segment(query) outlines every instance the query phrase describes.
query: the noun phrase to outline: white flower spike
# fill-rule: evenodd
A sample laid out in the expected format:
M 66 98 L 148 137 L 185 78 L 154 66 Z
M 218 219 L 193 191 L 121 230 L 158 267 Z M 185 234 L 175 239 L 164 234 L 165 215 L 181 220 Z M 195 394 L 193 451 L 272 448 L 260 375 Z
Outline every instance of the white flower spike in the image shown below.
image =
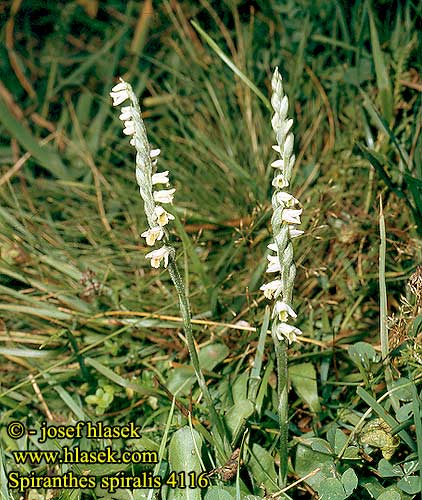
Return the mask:
M 291 131 L 293 123 L 292 119 L 288 117 L 289 107 L 289 101 L 283 90 L 282 78 L 276 67 L 271 83 L 272 88 L 271 105 L 274 111 L 271 123 L 277 143 L 271 147 L 280 156 L 271 163 L 271 167 L 276 169 L 272 182 L 275 191 L 272 197 L 273 210 L 276 216 L 272 218 L 272 225 L 274 233 L 274 241 L 267 246 L 274 253 L 267 256 L 269 262 L 266 273 L 279 273 L 279 278 L 262 285 L 260 289 L 266 298 L 275 301 L 272 312 L 273 324 L 273 332 L 275 341 L 280 340 L 290 343 L 294 341 L 301 331 L 287 322 L 291 319 L 296 319 L 298 314 L 291 308 L 292 300 L 292 293 L 296 271 L 291 240 L 303 234 L 302 230 L 297 229 L 297 225 L 301 224 L 302 209 L 299 200 L 285 190 L 290 184 L 293 166 L 295 162 L 294 147 L 294 135 Z
M 151 266 L 154 268 L 159 268 L 162 260 L 163 262 L 164 260 L 164 267 L 167 267 L 171 250 L 172 249 L 166 246 L 164 246 L 160 248 L 149 253 L 144 256 L 148 259 L 151 259 Z
M 140 235 L 146 239 L 146 245 L 153 246 L 159 241 L 168 239 L 164 226 L 176 218 L 166 211 L 160 204 L 172 203 L 175 189 L 153 191 L 153 186 L 160 184 L 169 184 L 169 171 L 153 173 L 161 151 L 157 148 L 151 149 L 138 100 L 130 84 L 120 79 L 119 83 L 115 85 L 110 93 L 114 106 L 118 106 L 128 100 L 128 104 L 121 106 L 119 118 L 124 123 L 123 134 L 131 136 L 129 142 L 136 150 L 136 165 L 135 174 L 140 194 L 144 202 L 144 207 L 149 227 Z M 151 260 L 152 267 L 158 268 L 162 261 L 167 268 L 170 254 L 174 251 L 172 247 L 164 245 L 160 248 L 149 253 L 145 256 Z

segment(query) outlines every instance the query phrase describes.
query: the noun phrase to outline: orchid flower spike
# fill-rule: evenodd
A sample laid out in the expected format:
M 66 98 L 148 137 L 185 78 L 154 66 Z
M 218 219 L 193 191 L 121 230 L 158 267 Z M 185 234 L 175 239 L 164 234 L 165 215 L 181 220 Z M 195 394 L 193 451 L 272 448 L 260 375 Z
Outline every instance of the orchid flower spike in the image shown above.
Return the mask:
M 297 336 L 301 333 L 299 329 L 289 324 L 289 321 L 297 319 L 297 315 L 292 306 L 292 294 L 296 269 L 293 257 L 293 248 L 291 240 L 302 235 L 303 231 L 296 227 L 301 224 L 302 209 L 299 200 L 286 190 L 290 185 L 292 170 L 295 162 L 294 147 L 294 136 L 291 131 L 293 123 L 292 119 L 288 117 L 289 111 L 289 101 L 284 92 L 282 79 L 277 68 L 273 76 L 271 84 L 273 92 L 271 99 L 271 103 L 274 113 L 271 122 L 277 144 L 271 147 L 279 156 L 270 164 L 274 169 L 274 176 L 272 183 L 274 190 L 272 201 L 274 214 L 272 218 L 273 242 L 268 245 L 268 249 L 276 254 L 269 254 L 267 258 L 269 262 L 266 273 L 279 273 L 279 277 L 260 287 L 260 289 L 268 300 L 275 300 L 272 313 L 273 326 L 272 330 L 278 340 L 290 343 L 296 340 Z
M 123 133 L 131 137 L 130 144 L 136 149 L 136 164 L 135 175 L 141 196 L 144 202 L 144 207 L 149 227 L 140 235 L 145 238 L 147 246 L 154 246 L 158 240 L 167 242 L 168 236 L 164 227 L 172 220 L 174 220 L 174 216 L 165 210 L 161 204 L 172 204 L 176 189 L 155 190 L 154 185 L 169 185 L 169 171 L 158 172 L 154 171 L 160 154 L 160 148 L 152 149 L 149 142 L 138 101 L 130 84 L 121 79 L 119 83 L 114 86 L 110 94 L 113 100 L 113 106 L 125 105 L 121 107 L 119 118 L 123 123 Z M 173 254 L 173 249 L 168 244 L 147 254 L 145 258 L 150 259 L 152 267 L 158 268 L 163 261 L 166 268 L 170 258 Z

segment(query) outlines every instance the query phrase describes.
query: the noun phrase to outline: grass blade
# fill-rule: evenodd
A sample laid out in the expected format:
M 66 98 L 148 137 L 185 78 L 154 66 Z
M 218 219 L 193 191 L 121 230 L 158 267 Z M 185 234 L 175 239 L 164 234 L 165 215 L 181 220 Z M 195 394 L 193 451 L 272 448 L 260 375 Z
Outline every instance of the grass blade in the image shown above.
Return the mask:
M 381 108 L 385 119 L 389 124 L 392 120 L 393 116 L 393 98 L 391 85 L 387 69 L 382 52 L 374 19 L 372 12 L 368 5 L 368 13 L 369 17 L 372 51 L 374 62 L 377 81 L 377 85 L 379 89 L 379 93 Z
M 248 86 L 270 111 L 272 110 L 269 100 L 265 96 L 247 76 L 233 63 L 229 57 L 227 57 L 217 44 L 196 22 L 192 20 L 191 22 L 194 27 L 204 39 L 212 49 L 232 71 Z

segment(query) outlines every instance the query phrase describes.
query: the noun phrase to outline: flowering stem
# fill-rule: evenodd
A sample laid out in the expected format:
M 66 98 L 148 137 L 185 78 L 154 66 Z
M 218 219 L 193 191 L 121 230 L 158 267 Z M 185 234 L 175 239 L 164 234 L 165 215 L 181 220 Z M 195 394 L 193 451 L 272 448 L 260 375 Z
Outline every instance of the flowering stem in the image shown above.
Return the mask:
M 138 101 L 130 84 L 121 79 L 119 83 L 113 87 L 110 95 L 113 100 L 113 105 L 118 106 L 129 100 L 129 105 L 122 107 L 119 118 L 124 122 L 123 134 L 132 136 L 130 143 L 136 149 L 136 168 L 135 173 L 141 196 L 144 202 L 144 207 L 149 227 L 141 236 L 145 237 L 147 245 L 154 246 L 157 241 L 162 241 L 166 244 L 148 253 L 145 258 L 150 259 L 152 268 L 159 268 L 162 262 L 168 268 L 170 276 L 175 286 L 178 295 L 180 309 L 183 320 L 185 334 L 190 355 L 199 386 L 209 409 L 212 423 L 216 431 L 215 436 L 215 444 L 219 454 L 218 459 L 222 462 L 226 460 L 231 450 L 226 435 L 225 428 L 215 409 L 211 396 L 201 369 L 192 331 L 191 316 L 189 301 L 175 260 L 175 249 L 170 245 L 168 232 L 165 227 L 175 217 L 163 208 L 161 204 L 172 204 L 175 188 L 155 190 L 154 185 L 169 184 L 168 171 L 160 172 L 155 172 L 155 167 L 160 153 L 160 149 L 151 149 Z
M 189 302 L 178 267 L 174 259 L 171 257 L 168 267 L 169 273 L 177 292 L 179 300 L 179 305 L 182 317 L 186 339 L 190 355 L 198 383 L 210 412 L 211 419 L 220 438 L 220 443 L 225 443 L 226 432 L 223 424 L 215 409 L 214 404 L 207 386 L 205 379 L 201 370 L 198 356 L 195 345 L 192 328 L 190 307 Z M 223 446 L 222 450 L 220 446 L 220 459 L 225 460 L 227 457 Z M 229 452 L 230 448 L 225 451 Z
M 278 401 L 279 433 L 279 456 L 280 460 L 279 473 L 279 483 L 280 488 L 284 488 L 287 483 L 288 461 L 288 373 L 287 350 L 287 340 L 279 340 L 273 328 L 272 333 L 277 362 L 278 382 Z
M 293 248 L 291 240 L 301 235 L 303 231 L 296 228 L 301 222 L 300 217 L 302 213 L 299 201 L 286 190 L 290 184 L 292 169 L 295 162 L 295 155 L 293 154 L 294 136 L 290 130 L 294 121 L 287 118 L 289 103 L 283 89 L 281 76 L 276 68 L 271 82 L 273 93 L 271 99 L 271 103 L 274 113 L 271 121 L 277 143 L 273 148 L 281 157 L 270 165 L 276 169 L 272 184 L 276 188 L 272 198 L 273 213 L 271 221 L 274 240 L 267 248 L 277 253 L 268 255 L 269 265 L 266 273 L 279 273 L 278 279 L 265 284 L 261 288 L 266 298 L 271 300 L 276 299 L 272 314 L 272 334 L 277 362 L 278 380 L 278 408 L 280 436 L 279 449 L 280 464 L 279 471 L 280 488 L 284 488 L 287 482 L 288 462 L 288 363 L 287 355 L 288 344 L 296 340 L 297 335 L 303 333 L 288 322 L 298 317 L 292 307 L 292 295 L 296 271 Z

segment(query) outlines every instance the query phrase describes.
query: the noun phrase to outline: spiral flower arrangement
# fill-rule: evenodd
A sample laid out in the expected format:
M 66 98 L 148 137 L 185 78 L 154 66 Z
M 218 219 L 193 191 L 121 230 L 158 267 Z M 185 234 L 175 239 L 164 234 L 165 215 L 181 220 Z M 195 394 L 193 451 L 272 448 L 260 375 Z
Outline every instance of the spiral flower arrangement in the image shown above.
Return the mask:
M 298 200 L 287 191 L 290 185 L 292 171 L 295 161 L 295 155 L 293 154 L 294 136 L 290 130 L 294 121 L 287 117 L 289 105 L 288 97 L 284 94 L 281 75 L 276 67 L 271 83 L 272 89 L 271 105 L 274 113 L 271 121 L 277 143 L 273 148 L 281 157 L 271 164 L 275 171 L 272 183 L 275 189 L 272 198 L 273 215 L 271 221 L 274 241 L 267 246 L 271 252 L 267 257 L 269 262 L 266 272 L 272 274 L 277 273 L 277 278 L 261 286 L 264 296 L 268 299 L 274 301 L 272 307 L 272 325 L 271 330 L 277 363 L 278 408 L 279 428 L 279 487 L 284 488 L 287 482 L 288 466 L 288 431 L 289 427 L 288 404 L 289 383 L 288 378 L 288 360 L 287 349 L 289 344 L 295 341 L 302 331 L 290 323 L 298 317 L 292 306 L 292 296 L 296 270 L 293 255 L 292 240 L 304 232 L 296 227 L 301 223 L 302 209 Z
M 300 217 L 302 213 L 299 201 L 286 191 L 290 184 L 292 169 L 295 162 L 295 155 L 293 154 L 294 136 L 290 130 L 294 120 L 287 118 L 289 104 L 288 97 L 284 94 L 281 75 L 276 67 L 271 83 L 273 92 L 271 102 L 274 112 L 271 122 L 278 143 L 272 147 L 281 156 L 270 165 L 276 169 L 272 183 L 275 189 L 272 198 L 273 213 L 271 222 L 274 238 L 274 242 L 268 245 L 269 250 L 275 253 L 268 255 L 269 264 L 266 273 L 278 273 L 278 278 L 261 286 L 264 296 L 270 300 L 275 300 L 272 311 L 273 325 L 273 331 L 280 341 L 284 339 L 289 343 L 294 342 L 302 332 L 289 322 L 298 316 L 292 308 L 292 293 L 296 270 L 293 258 L 293 249 L 291 240 L 303 234 L 296 226 L 301 224 Z
M 124 123 L 123 134 L 131 136 L 130 143 L 136 149 L 136 180 L 139 187 L 140 194 L 144 202 L 144 208 L 149 227 L 140 235 L 145 239 L 147 246 L 155 246 L 157 242 L 164 241 L 164 245 L 149 252 L 145 257 L 150 260 L 152 268 L 159 268 L 162 264 L 167 268 L 178 295 L 181 314 L 188 348 L 199 386 L 210 411 L 210 417 L 213 427 L 226 447 L 225 453 L 228 453 L 226 430 L 220 417 L 217 413 L 202 371 L 200 365 L 192 329 L 190 305 L 175 258 L 175 249 L 168 244 L 169 239 L 166 227 L 169 221 L 176 219 L 162 206 L 173 202 L 175 188 L 156 190 L 155 186 L 168 185 L 169 181 L 169 171 L 156 172 L 160 149 L 151 149 L 142 117 L 138 101 L 130 84 L 121 79 L 119 83 L 113 87 L 110 93 L 113 100 L 113 106 L 118 106 L 129 101 L 127 105 L 123 106 L 119 117 Z M 224 458 L 224 450 L 220 452 Z
M 173 200 L 175 189 L 168 189 L 154 190 L 157 185 L 169 185 L 169 171 L 159 172 L 154 172 L 157 166 L 160 149 L 151 149 L 137 99 L 130 84 L 121 79 L 119 83 L 113 87 L 110 95 L 113 100 L 113 106 L 118 106 L 129 100 L 129 105 L 123 106 L 119 117 L 124 123 L 123 134 L 131 136 L 130 143 L 136 150 L 136 180 L 143 200 L 149 228 L 140 235 L 145 238 L 147 246 L 153 246 L 165 236 L 165 226 L 175 217 L 164 209 L 162 205 L 171 204 Z M 159 268 L 162 262 L 166 268 L 169 262 L 169 258 L 174 254 L 174 249 L 170 246 L 164 245 L 145 255 L 150 260 L 152 268 Z

